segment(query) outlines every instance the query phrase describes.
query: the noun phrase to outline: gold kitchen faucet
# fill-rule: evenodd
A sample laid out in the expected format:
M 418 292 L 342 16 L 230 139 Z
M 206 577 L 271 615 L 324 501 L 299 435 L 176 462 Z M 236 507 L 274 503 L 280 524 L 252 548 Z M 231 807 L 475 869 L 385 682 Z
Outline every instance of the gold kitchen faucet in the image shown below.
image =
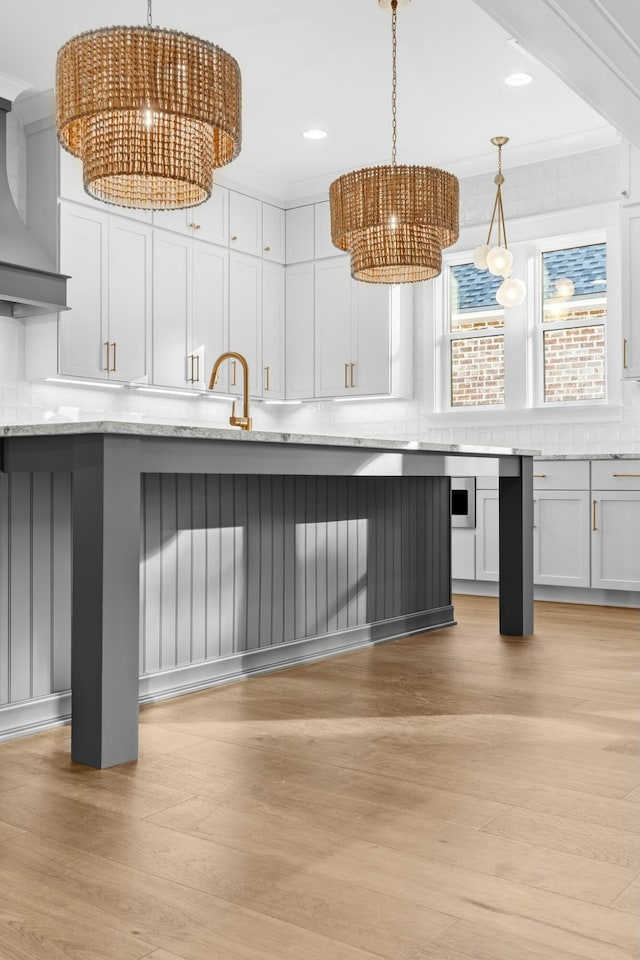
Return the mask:
M 249 415 L 249 372 L 247 362 L 243 355 L 236 352 L 225 352 L 217 358 L 214 364 L 209 381 L 208 389 L 213 390 L 215 386 L 220 366 L 225 360 L 230 359 L 239 362 L 243 370 L 244 381 L 243 396 L 243 415 L 239 417 L 235 415 L 235 408 L 236 400 L 233 401 L 232 414 L 229 420 L 230 425 L 238 427 L 242 430 L 249 431 L 252 429 L 252 420 Z

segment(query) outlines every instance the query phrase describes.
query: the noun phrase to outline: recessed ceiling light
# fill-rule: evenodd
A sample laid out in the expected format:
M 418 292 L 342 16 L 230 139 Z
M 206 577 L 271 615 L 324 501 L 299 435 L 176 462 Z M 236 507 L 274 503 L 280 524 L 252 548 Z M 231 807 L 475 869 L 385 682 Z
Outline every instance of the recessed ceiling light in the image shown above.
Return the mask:
M 504 81 L 507 85 L 516 87 L 528 85 L 532 82 L 533 78 L 532 74 L 516 72 L 518 73 L 513 73 L 507 76 Z
M 312 140 L 321 140 L 327 138 L 327 131 L 320 129 L 314 129 L 305 130 L 302 135 L 307 139 Z

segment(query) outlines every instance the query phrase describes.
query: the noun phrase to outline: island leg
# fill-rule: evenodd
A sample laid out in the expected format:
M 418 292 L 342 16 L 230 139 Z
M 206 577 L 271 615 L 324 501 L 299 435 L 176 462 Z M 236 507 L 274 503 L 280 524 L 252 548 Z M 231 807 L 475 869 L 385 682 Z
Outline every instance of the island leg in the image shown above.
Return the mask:
M 527 636 L 533 632 L 533 498 L 532 457 L 520 457 L 518 476 L 502 475 L 513 469 L 514 458 L 500 462 L 499 491 L 499 609 L 500 633 L 509 636 Z
M 137 438 L 97 435 L 74 438 L 72 485 L 72 543 L 73 547 L 72 616 L 72 760 L 101 769 L 138 758 L 139 575 L 140 549 L 140 444 Z

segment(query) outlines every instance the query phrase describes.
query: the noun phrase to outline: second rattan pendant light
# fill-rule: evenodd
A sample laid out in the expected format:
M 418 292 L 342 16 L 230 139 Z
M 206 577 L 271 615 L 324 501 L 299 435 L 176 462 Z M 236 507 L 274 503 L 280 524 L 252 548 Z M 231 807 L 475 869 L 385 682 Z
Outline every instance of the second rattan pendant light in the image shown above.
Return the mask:
M 182 32 L 152 27 L 151 0 L 147 1 L 147 26 L 132 27 L 118 26 L 89 31 L 69 40 L 58 52 L 56 79 L 56 116 L 58 139 L 64 148 L 82 160 L 85 191 L 99 200 L 126 207 L 157 210 L 190 207 L 206 201 L 212 192 L 213 169 L 232 161 L 239 152 L 241 141 L 241 84 L 239 66 L 233 57 L 213 44 Z
M 398 0 L 378 0 L 379 5 L 392 12 L 392 161 L 390 165 L 368 167 L 341 176 L 330 185 L 331 233 L 333 242 L 339 249 L 351 252 L 351 273 L 354 278 L 365 282 L 396 284 L 433 279 L 442 271 L 442 248 L 453 244 L 458 238 L 459 187 L 457 178 L 448 172 L 432 167 L 396 165 L 397 122 L 396 117 L 396 36 Z M 407 5 L 410 0 L 400 0 L 400 5 Z

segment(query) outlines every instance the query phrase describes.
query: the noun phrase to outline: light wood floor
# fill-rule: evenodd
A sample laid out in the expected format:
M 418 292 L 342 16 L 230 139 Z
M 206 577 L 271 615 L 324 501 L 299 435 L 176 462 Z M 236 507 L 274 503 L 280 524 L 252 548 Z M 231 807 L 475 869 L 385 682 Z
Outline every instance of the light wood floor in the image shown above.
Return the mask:
M 537 603 L 536 636 L 522 641 L 499 638 L 494 599 L 456 597 L 459 626 L 148 707 L 141 712 L 141 760 L 110 771 L 96 771 L 69 763 L 69 727 L 0 745 L 0 957 L 4 960 L 139 960 L 374 960 L 637 960 L 640 928 L 640 777 L 638 757 L 638 611 Z

